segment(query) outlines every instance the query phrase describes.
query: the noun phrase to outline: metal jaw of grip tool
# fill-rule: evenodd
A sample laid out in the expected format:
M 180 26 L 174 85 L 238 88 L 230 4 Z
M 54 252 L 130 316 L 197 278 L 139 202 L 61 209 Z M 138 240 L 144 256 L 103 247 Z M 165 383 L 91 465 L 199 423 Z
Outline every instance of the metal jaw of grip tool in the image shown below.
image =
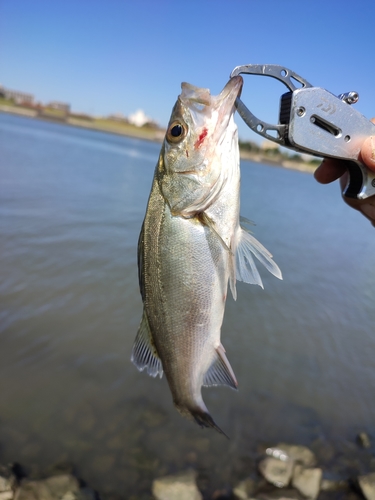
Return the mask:
M 239 97 L 236 101 L 237 111 L 248 126 L 256 133 L 270 140 L 300 153 L 307 153 L 315 156 L 339 159 L 345 163 L 349 173 L 348 182 L 343 191 L 343 195 L 351 198 L 364 199 L 375 195 L 375 173 L 369 170 L 360 160 L 360 150 L 365 138 L 375 134 L 375 125 L 350 105 L 358 101 L 358 93 L 350 92 L 336 96 L 322 88 L 313 86 L 303 78 L 287 68 L 277 65 L 245 65 L 236 67 L 231 73 L 231 77 L 241 74 L 267 76 L 277 79 L 285 85 L 289 91 L 281 96 L 280 100 L 279 123 L 275 125 L 262 121 L 252 114 Z

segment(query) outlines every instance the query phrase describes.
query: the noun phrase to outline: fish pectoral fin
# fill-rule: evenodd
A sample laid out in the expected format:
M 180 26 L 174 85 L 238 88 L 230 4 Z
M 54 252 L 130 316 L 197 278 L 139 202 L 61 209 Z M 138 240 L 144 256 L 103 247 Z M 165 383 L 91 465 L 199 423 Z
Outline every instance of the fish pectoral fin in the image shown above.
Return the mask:
M 131 360 L 140 372 L 147 368 L 147 372 L 150 376 L 155 377 L 158 375 L 162 378 L 163 372 L 162 363 L 157 352 L 149 325 L 147 317 L 144 310 L 141 322 L 133 347 L 131 358 Z
M 282 279 L 282 274 L 277 264 L 273 261 L 272 256 L 268 250 L 251 234 L 246 230 L 239 226 L 237 234 L 236 247 L 236 276 L 237 280 L 252 284 L 257 284 L 263 288 L 262 280 L 256 267 L 253 257 L 253 255 L 265 266 L 267 270 L 277 278 Z
M 229 259 L 229 284 L 232 295 L 234 300 L 236 301 L 237 297 L 236 284 L 236 266 L 235 257 L 232 253 Z
M 217 237 L 225 250 L 231 253 L 231 250 L 217 231 L 215 223 L 205 212 L 200 212 L 197 216 L 198 220 L 205 226 L 209 228 Z
M 236 285 L 235 258 L 234 254 L 231 248 L 227 245 L 216 229 L 214 221 L 204 212 L 198 214 L 198 218 L 203 225 L 208 227 L 216 236 L 219 240 L 223 247 L 230 255 L 229 260 L 229 281 L 230 287 L 234 300 L 238 299 L 237 298 Z
M 226 385 L 236 390 L 238 385 L 235 375 L 231 366 L 226 356 L 224 347 L 220 343 L 220 346 L 216 350 L 216 357 L 209 369 L 204 376 L 203 385 L 207 386 Z

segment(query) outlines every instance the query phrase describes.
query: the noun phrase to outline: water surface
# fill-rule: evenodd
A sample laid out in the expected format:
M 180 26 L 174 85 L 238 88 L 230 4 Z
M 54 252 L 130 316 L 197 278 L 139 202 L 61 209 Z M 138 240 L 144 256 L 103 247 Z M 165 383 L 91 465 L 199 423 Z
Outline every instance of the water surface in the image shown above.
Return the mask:
M 374 432 L 375 410 L 375 269 L 374 230 L 364 218 L 341 203 L 337 185 L 321 186 L 308 174 L 242 161 L 241 214 L 255 222 L 254 235 L 272 252 L 284 275 L 283 282 L 262 271 L 265 289 L 239 283 L 237 303 L 229 296 L 221 338 L 239 382 L 238 393 L 222 387 L 204 390 L 205 401 L 216 421 L 232 437 L 229 442 L 211 430 L 203 430 L 180 417 L 174 409 L 165 379 L 153 379 L 137 371 L 128 359 L 143 309 L 137 283 L 136 246 L 160 145 L 144 141 L 2 114 L 0 118 L 0 462 L 19 461 L 34 475 L 41 474 L 54 462 L 73 462 L 81 476 L 102 493 L 147 494 L 153 477 L 193 466 L 199 471 L 203 491 L 231 484 L 238 477 L 245 477 L 253 466 L 258 443 L 284 440 L 306 444 L 333 443 L 338 454 L 351 449 L 357 431 Z

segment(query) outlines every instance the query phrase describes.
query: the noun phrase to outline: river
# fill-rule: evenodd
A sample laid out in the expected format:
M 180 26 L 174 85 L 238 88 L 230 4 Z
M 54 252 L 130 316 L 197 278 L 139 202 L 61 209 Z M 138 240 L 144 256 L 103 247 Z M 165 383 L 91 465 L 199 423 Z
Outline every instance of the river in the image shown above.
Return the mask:
M 205 478 L 207 488 L 231 483 L 237 477 L 244 477 L 255 460 L 258 443 L 276 443 L 281 440 L 304 444 L 331 443 L 340 454 L 349 449 L 359 431 L 375 432 L 375 268 L 374 231 L 369 222 L 341 202 L 337 184 L 325 186 L 318 185 L 309 174 L 242 160 L 241 214 L 257 223 L 252 232 L 271 251 L 285 278 L 281 282 L 260 268 L 265 288 L 238 283 L 238 301 L 228 298 L 221 338 L 239 383 L 238 393 L 225 388 L 203 389 L 206 404 L 219 426 L 231 437 L 229 441 L 211 430 L 204 430 L 177 415 L 165 379 L 153 379 L 137 371 L 129 360 L 142 309 L 137 278 L 136 249 L 160 144 L 0 113 L 0 463 L 19 461 L 32 475 L 42 474 L 52 463 L 70 462 L 89 484 L 104 494 L 147 494 L 153 477 L 193 467 Z

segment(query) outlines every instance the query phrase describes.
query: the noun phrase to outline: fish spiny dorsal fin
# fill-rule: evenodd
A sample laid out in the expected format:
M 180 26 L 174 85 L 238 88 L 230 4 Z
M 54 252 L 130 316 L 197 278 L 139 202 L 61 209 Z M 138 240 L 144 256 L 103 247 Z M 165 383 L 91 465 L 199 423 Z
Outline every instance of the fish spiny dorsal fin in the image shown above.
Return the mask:
M 240 281 L 252 284 L 257 284 L 263 288 L 263 286 L 261 278 L 254 262 L 253 255 L 266 267 L 268 271 L 278 278 L 282 280 L 282 275 L 280 270 L 276 263 L 272 260 L 272 256 L 268 250 L 252 235 L 246 230 L 241 227 L 238 228 L 236 243 L 236 278 Z
M 236 390 L 238 385 L 235 375 L 231 366 L 226 356 L 224 347 L 220 343 L 220 346 L 216 350 L 217 355 L 216 358 L 211 366 L 204 376 L 203 385 L 207 386 L 226 385 Z
M 152 336 L 146 314 L 143 312 L 142 320 L 134 343 L 131 358 L 131 360 L 140 372 L 147 368 L 147 372 L 150 376 L 155 377 L 158 375 L 162 378 L 163 372 L 162 363 L 157 353 Z
M 248 229 L 243 227 L 246 226 L 255 226 L 256 224 L 252 221 L 251 220 L 240 215 L 239 220 L 240 218 L 240 223 L 241 227 L 248 231 Z

